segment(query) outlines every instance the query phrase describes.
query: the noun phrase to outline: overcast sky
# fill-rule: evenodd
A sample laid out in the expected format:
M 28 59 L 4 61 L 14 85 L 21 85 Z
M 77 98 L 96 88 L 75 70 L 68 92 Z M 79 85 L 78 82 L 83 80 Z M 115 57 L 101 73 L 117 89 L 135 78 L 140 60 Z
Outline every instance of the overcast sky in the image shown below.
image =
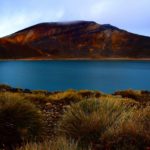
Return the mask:
M 88 20 L 95 21 L 101 24 L 111 24 L 120 28 L 136 33 L 150 36 L 150 0 L 0 0 L 0 37 L 7 35 L 24 28 L 38 23 L 45 22 L 65 21 L 80 20 Z

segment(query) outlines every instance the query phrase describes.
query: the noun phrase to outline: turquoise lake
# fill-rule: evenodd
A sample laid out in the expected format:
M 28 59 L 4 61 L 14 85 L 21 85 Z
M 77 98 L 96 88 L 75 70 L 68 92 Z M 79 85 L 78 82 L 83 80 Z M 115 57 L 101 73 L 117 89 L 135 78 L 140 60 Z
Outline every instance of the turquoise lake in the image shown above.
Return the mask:
M 60 91 L 68 89 L 75 89 L 79 90 L 80 89 L 99 90 L 107 93 L 111 93 L 117 90 L 130 89 L 128 88 L 146 90 L 150 90 L 150 61 L 87 61 L 77 61 L 73 60 L 71 61 L 0 61 L 0 84 L 8 84 L 14 87 L 26 88 L 31 89 L 39 89 L 53 91 Z

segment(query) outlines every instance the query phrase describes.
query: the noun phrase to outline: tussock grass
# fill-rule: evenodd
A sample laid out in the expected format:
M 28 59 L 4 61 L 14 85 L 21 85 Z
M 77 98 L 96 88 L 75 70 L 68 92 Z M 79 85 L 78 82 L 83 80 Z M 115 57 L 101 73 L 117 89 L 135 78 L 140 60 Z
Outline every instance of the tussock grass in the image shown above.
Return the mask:
M 98 98 L 104 94 L 98 91 L 93 91 L 85 90 L 81 90 L 77 93 L 79 94 L 84 98 L 90 98 L 95 97 L 93 98 Z
M 36 144 L 38 143 L 29 143 L 22 147 L 17 149 L 18 150 L 85 150 L 80 148 L 79 148 L 77 143 L 76 143 L 72 141 L 70 141 L 63 137 L 58 137 L 58 138 L 52 141 L 46 141 L 42 143 Z M 90 149 L 91 148 L 87 149 L 90 150 Z
M 82 97 L 77 91 L 73 90 L 69 90 L 62 92 L 57 92 L 51 93 L 49 94 L 45 92 L 47 91 L 33 91 L 33 93 L 29 94 L 24 94 L 25 97 L 31 101 L 35 103 L 39 103 L 43 104 L 41 103 L 54 102 L 65 101 L 66 103 L 77 102 L 82 100 Z
M 38 104 L 44 104 L 49 101 L 48 97 L 43 93 L 38 93 L 34 94 L 36 93 L 32 93 L 30 94 L 25 94 L 23 95 L 25 98 L 33 103 Z
M 145 106 L 147 107 L 143 108 L 134 109 L 131 116 L 126 122 L 122 123 L 121 123 L 115 128 L 112 127 L 107 130 L 101 137 L 101 145 L 103 145 L 103 149 L 108 149 L 106 148 L 113 149 L 125 150 L 129 149 L 134 150 L 148 149 L 150 146 L 150 106 Z
M 135 111 L 133 115 L 132 122 L 133 120 L 136 126 L 137 126 L 140 131 L 141 132 L 145 132 L 145 136 L 146 135 L 148 134 L 150 137 L 150 106 L 146 106 L 145 108 L 141 108 Z
M 106 149 L 113 150 L 127 150 L 125 149 L 135 150 L 148 149 L 150 145 L 150 91 L 140 91 L 128 90 L 115 92 L 113 95 L 108 95 L 97 91 L 79 90 L 81 91 L 69 90 L 62 92 L 32 91 L 29 92 L 22 89 L 20 90 L 3 85 L 0 88 L 0 148 L 7 148 L 7 149 L 18 146 L 22 143 L 26 144 L 16 150 L 81 150 L 86 149 L 97 150 L 101 149 L 106 150 Z M 50 139 L 40 140 L 43 136 L 43 128 L 45 127 L 42 120 L 48 120 L 49 126 L 56 124 L 55 131 L 59 131 Z M 35 107 L 35 103 L 40 109 L 40 111 Z M 58 137 L 58 133 L 63 137 Z M 43 112 L 44 118 L 41 116 Z M 48 132 L 48 128 L 46 128 Z
M 128 122 L 127 126 L 123 126 L 122 128 L 121 125 L 117 131 L 117 129 L 112 131 L 110 130 L 103 134 L 100 140 L 101 140 L 101 144 L 103 149 L 108 149 L 112 150 L 116 149 L 121 150 L 128 150 L 126 149 L 133 150 L 140 150 L 148 148 L 150 146 L 149 143 L 150 138 L 146 136 L 143 132 L 139 132 L 135 126 L 131 125 L 130 126 Z
M 129 105 L 125 105 L 130 103 L 136 105 L 136 102 L 132 100 L 128 99 L 119 98 L 113 97 L 102 97 L 104 98 L 96 99 L 84 100 L 76 104 L 71 105 L 71 106 L 65 113 L 61 121 L 60 122 L 59 130 L 61 134 L 73 139 L 77 141 L 83 145 L 92 144 L 96 142 L 97 143 L 102 134 L 108 130 L 110 128 L 115 128 L 120 124 L 122 124 L 128 120 L 131 116 L 134 110 L 134 107 L 129 107 Z
M 48 91 L 46 90 L 33 90 L 32 93 L 35 94 L 48 94 Z
M 55 102 L 64 101 L 69 103 L 72 102 L 78 102 L 82 100 L 84 98 L 92 98 L 101 97 L 102 93 L 97 91 L 82 90 L 78 91 L 76 91 L 71 89 L 66 91 L 60 92 L 49 93 L 46 91 L 38 90 L 34 91 L 33 90 L 31 94 L 24 94 L 25 97 L 33 102 L 45 103 L 46 102 Z
M 65 100 L 67 103 L 67 101 L 70 102 L 77 102 L 81 100 L 82 100 L 82 96 L 80 94 L 79 95 L 77 91 L 73 90 L 69 89 L 71 90 L 64 91 L 66 92 L 61 92 L 54 94 L 50 95 L 48 98 L 53 101 L 57 101 L 61 100 L 61 101 Z
M 0 90 L 7 90 L 11 89 L 11 86 L 4 84 L 0 84 Z
M 137 90 L 127 89 L 129 90 L 117 91 L 112 95 L 119 95 L 123 97 L 124 98 L 131 98 L 141 103 L 142 104 L 146 105 L 150 105 L 150 92 L 148 91 L 141 91 Z
M 31 141 L 37 139 L 41 137 L 43 130 L 43 126 L 42 115 L 40 111 L 30 102 L 27 100 L 26 100 L 21 96 L 17 94 L 7 93 L 0 93 L 0 147 L 3 147 L 4 145 L 8 147 L 15 146 L 20 144 L 24 141 L 25 142 L 31 140 Z
M 120 95 L 124 97 L 127 97 L 135 99 L 139 96 L 141 95 L 141 91 L 137 90 L 128 89 L 128 90 L 117 91 L 113 94 L 118 95 Z

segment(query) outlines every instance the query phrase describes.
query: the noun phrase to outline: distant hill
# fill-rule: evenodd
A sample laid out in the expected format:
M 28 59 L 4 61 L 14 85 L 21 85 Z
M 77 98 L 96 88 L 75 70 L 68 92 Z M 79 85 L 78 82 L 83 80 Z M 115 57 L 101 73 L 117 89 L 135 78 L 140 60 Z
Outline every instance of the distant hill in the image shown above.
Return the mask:
M 15 59 L 32 58 L 53 59 L 86 58 L 96 59 L 107 58 L 150 58 L 150 37 L 143 36 L 131 33 L 113 26 L 109 24 L 105 24 L 101 25 L 91 21 L 75 21 L 77 22 L 57 23 L 43 23 L 35 25 L 17 32 L 6 37 L 0 38 L 0 59 Z

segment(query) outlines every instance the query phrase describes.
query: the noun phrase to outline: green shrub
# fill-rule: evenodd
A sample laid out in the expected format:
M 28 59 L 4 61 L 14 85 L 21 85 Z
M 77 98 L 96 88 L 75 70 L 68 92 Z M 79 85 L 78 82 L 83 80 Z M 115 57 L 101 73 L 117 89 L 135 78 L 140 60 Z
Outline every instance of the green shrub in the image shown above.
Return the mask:
M 129 119 L 133 111 L 133 108 L 125 104 L 135 103 L 136 105 L 136 102 L 132 101 L 132 100 L 119 98 L 111 97 L 102 97 L 104 98 L 89 100 L 84 100 L 78 103 L 71 105 L 71 106 L 65 113 L 61 121 L 60 122 L 59 129 L 60 133 L 79 142 L 82 145 L 86 145 L 95 143 L 99 142 L 99 139 L 102 134 L 111 127 L 113 126 L 115 129 L 115 127 Z
M 30 140 L 34 140 L 40 138 L 42 135 L 43 127 L 43 123 L 41 114 L 39 110 L 35 108 L 35 107 L 32 103 L 27 100 L 25 100 L 20 96 L 17 94 L 6 93 L 4 94 L 0 94 L 0 147 L 4 146 L 9 147 L 15 146 L 20 144 L 24 141 L 25 142 Z

